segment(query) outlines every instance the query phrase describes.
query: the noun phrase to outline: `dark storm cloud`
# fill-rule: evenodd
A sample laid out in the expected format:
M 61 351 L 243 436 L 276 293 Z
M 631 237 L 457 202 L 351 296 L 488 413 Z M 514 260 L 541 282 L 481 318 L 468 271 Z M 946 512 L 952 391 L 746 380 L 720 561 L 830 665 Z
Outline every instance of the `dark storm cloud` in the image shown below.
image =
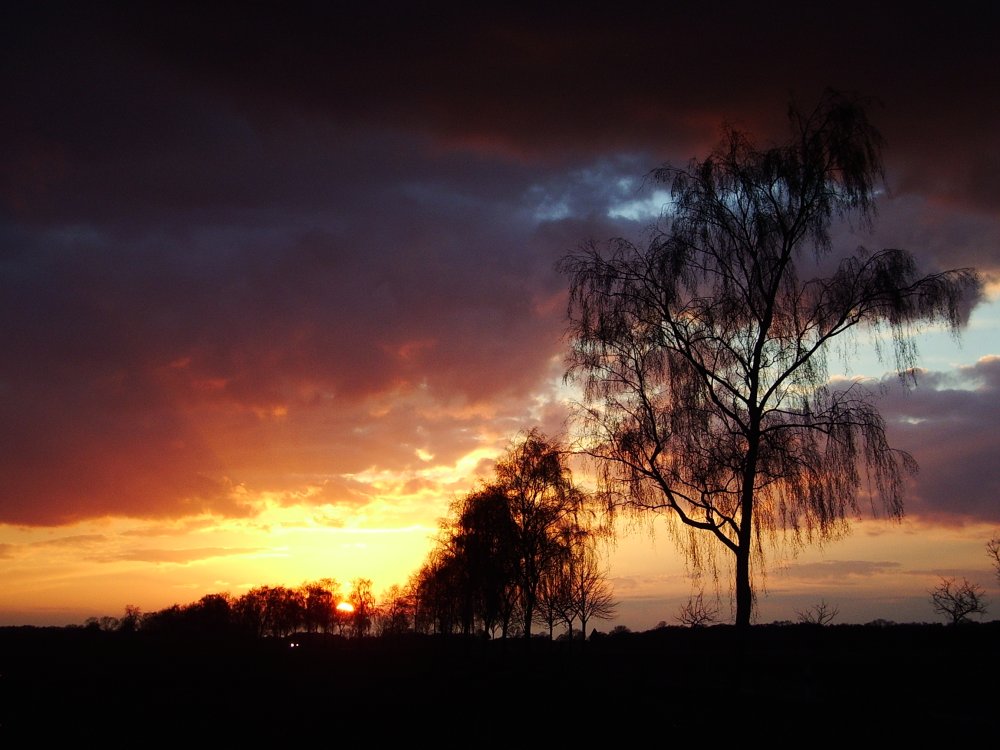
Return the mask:
M 558 371 L 564 288 L 552 263 L 579 242 L 639 231 L 629 214 L 608 210 L 648 198 L 640 178 L 664 159 L 682 162 L 713 143 L 722 119 L 777 135 L 790 91 L 810 101 L 828 84 L 879 96 L 898 191 L 922 211 L 929 201 L 965 209 L 961 222 L 942 210 L 931 248 L 916 235 L 913 249 L 930 260 L 996 267 L 996 220 L 976 212 L 997 207 L 992 175 L 998 105 L 980 95 L 996 82 L 985 26 L 959 14 L 920 19 L 905 34 L 891 33 L 880 11 L 846 5 L 840 17 L 795 6 L 736 10 L 724 24 L 714 11 L 677 6 L 647 16 L 625 11 L 445 12 L 376 4 L 344 13 L 336 4 L 38 3 L 4 10 L 0 158 L 1 314 L 0 412 L 4 433 L 0 521 L 43 525 L 108 514 L 174 518 L 200 512 L 250 514 L 237 488 L 293 490 L 303 481 L 325 485 L 323 498 L 354 505 L 368 501 L 365 489 L 340 478 L 374 466 L 412 469 L 417 448 L 451 462 L 475 447 L 475 425 L 522 426 L 530 400 Z M 886 234 L 908 225 L 905 211 L 888 211 Z

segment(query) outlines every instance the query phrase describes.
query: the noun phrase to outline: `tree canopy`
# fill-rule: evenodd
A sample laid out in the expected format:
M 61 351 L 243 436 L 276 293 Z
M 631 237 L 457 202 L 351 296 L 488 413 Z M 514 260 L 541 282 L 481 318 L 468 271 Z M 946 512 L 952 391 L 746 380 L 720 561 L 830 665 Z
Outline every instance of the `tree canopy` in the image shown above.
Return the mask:
M 604 248 L 592 242 L 564 256 L 559 266 L 570 280 L 568 379 L 582 386 L 583 398 L 578 412 L 582 451 L 597 460 L 608 509 L 663 513 L 680 524 L 672 527 L 694 566 L 701 567 L 720 549 L 732 553 L 737 625 L 750 625 L 758 574 L 763 572 L 766 547 L 781 538 L 797 545 L 841 535 L 864 500 L 893 518 L 902 516 L 904 476 L 917 468 L 912 456 L 890 447 L 874 390 L 861 380 L 841 385 L 829 378 L 828 355 L 831 345 L 860 332 L 890 333 L 897 372 L 909 373 L 916 362 L 915 334 L 926 324 L 945 324 L 957 333 L 980 292 L 980 279 L 972 268 L 921 274 L 911 253 L 897 248 L 834 253 L 831 228 L 836 219 L 871 225 L 883 176 L 882 137 L 870 121 L 865 99 L 830 91 L 810 112 L 790 106 L 788 140 L 766 148 L 732 127 L 706 159 L 655 170 L 652 178 L 670 187 L 670 204 L 645 245 L 618 238 Z

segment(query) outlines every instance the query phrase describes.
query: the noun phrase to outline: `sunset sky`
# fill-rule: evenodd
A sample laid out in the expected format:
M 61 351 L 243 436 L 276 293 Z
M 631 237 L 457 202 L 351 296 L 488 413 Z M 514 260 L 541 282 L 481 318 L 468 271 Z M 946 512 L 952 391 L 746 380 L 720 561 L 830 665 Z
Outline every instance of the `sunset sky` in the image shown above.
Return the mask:
M 1000 69 L 996 25 L 966 3 L 940 4 L 902 17 L 867 4 L 747 3 L 724 11 L 709 3 L 666 3 L 655 14 L 627 9 L 456 13 L 376 3 L 345 13 L 334 3 L 5 3 L 0 20 L 0 310 L 0 624 L 79 624 L 92 615 L 120 615 L 127 603 L 151 611 L 223 591 L 237 595 L 256 585 L 369 577 L 378 593 L 417 571 L 448 504 L 490 473 L 494 456 L 522 429 L 537 426 L 553 437 L 566 435 L 565 340 L 567 280 L 553 266 L 586 240 L 640 239 L 666 200 L 644 177 L 652 168 L 704 156 L 728 121 L 769 140 L 783 138 L 789 98 L 813 104 L 827 86 L 875 97 L 872 118 L 886 137 L 887 184 L 873 236 L 837 228 L 838 249 L 904 247 L 929 271 L 973 266 L 988 283 L 960 343 L 933 329 L 919 338 L 921 374 L 913 391 L 892 390 L 881 403 L 893 444 L 912 452 L 922 468 L 907 492 L 905 521 L 864 520 L 844 541 L 791 558 L 777 554 L 760 599 L 760 621 L 788 619 L 822 599 L 840 609 L 839 622 L 937 621 L 926 592 L 943 576 L 968 577 L 990 595 L 989 620 L 1000 616 L 1000 589 L 985 548 L 1000 526 Z M 692 589 L 680 557 L 664 534 L 622 534 L 608 558 L 620 615 L 596 627 L 644 629 L 674 618 Z M 887 369 L 863 342 L 842 374 L 881 378 Z

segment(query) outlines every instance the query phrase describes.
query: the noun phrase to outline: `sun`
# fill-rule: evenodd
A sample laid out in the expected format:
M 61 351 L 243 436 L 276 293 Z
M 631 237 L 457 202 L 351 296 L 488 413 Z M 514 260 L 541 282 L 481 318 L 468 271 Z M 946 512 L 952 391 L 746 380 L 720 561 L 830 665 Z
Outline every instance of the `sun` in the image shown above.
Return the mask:
M 352 614 L 355 610 L 354 606 L 350 602 L 342 601 L 336 605 L 336 610 L 341 613 L 346 614 Z

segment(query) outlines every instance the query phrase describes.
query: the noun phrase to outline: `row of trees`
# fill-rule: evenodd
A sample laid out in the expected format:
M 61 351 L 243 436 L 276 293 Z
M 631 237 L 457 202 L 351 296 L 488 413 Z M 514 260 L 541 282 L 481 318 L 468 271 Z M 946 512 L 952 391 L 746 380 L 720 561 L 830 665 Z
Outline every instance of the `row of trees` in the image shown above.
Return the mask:
M 370 579 L 356 579 L 345 596 L 338 581 L 328 578 L 294 587 L 260 585 L 235 598 L 228 593 L 210 594 L 193 603 L 144 614 L 130 605 L 122 618 L 107 617 L 88 621 L 87 625 L 108 630 L 172 633 L 237 633 L 250 637 L 283 637 L 295 633 L 333 633 L 355 637 L 416 632 L 531 638 L 533 624 L 546 626 L 550 639 L 562 625 L 568 636 L 586 638 L 588 625 L 595 619 L 609 619 L 617 610 L 600 551 L 606 535 L 592 497 L 575 485 L 564 448 L 534 429 L 514 440 L 497 463 L 494 478 L 453 503 L 428 559 L 404 586 L 394 585 L 377 602 Z
M 128 605 L 122 618 L 109 617 L 91 618 L 84 624 L 89 627 L 126 632 L 139 631 L 162 634 L 223 635 L 243 635 L 249 637 L 283 637 L 297 632 L 320 633 L 335 633 L 347 636 L 362 636 L 383 625 L 384 607 L 377 605 L 370 580 L 361 578 L 355 580 L 345 596 L 337 580 L 326 578 L 293 588 L 279 585 L 254 587 L 240 596 L 223 593 L 209 594 L 190 604 L 172 606 L 155 612 L 143 613 L 133 605 Z
M 437 632 L 483 633 L 491 637 L 530 636 L 534 623 L 546 627 L 551 638 L 557 626 L 564 626 L 571 638 L 575 628 L 584 639 L 591 620 L 612 618 L 616 608 L 600 552 L 607 531 L 599 524 L 593 497 L 576 486 L 566 460 L 567 451 L 535 429 L 518 438 L 497 462 L 494 478 L 452 504 L 449 517 L 443 521 L 437 544 L 411 584 L 423 617 L 431 619 Z
M 566 635 L 584 638 L 589 621 L 614 617 L 615 604 L 604 568 L 599 564 L 598 543 L 606 534 L 597 524 L 583 525 L 580 518 L 594 519 L 593 510 L 563 467 L 560 473 L 574 500 L 559 514 L 554 496 L 538 503 L 538 513 L 554 520 L 547 534 L 538 535 L 541 544 L 517 544 L 519 536 L 509 497 L 495 481 L 454 503 L 451 516 L 443 522 L 438 544 L 423 566 L 405 586 L 392 585 L 377 602 L 370 579 L 354 579 L 346 596 L 337 581 L 329 577 L 294 587 L 258 586 L 237 597 L 226 593 L 210 594 L 193 603 L 143 614 L 135 605 L 126 606 L 123 617 L 90 617 L 84 626 L 109 631 L 193 635 L 280 637 L 302 632 L 356 637 L 410 633 L 484 633 L 490 636 L 530 635 L 533 621 L 547 626 L 550 639 L 557 624 L 566 625 Z M 934 611 L 956 626 L 987 613 L 984 589 L 966 579 L 944 578 L 929 593 Z M 563 464 L 563 452 L 537 433 L 530 433 L 523 441 L 511 447 L 496 476 L 506 476 L 512 458 L 521 457 L 521 467 L 537 467 L 539 463 Z M 719 607 L 699 591 L 680 607 L 675 621 L 689 628 L 719 623 Z M 799 624 L 827 625 L 835 619 L 840 609 L 823 601 L 796 614 Z M 985 545 L 996 576 L 1000 581 L 1000 535 Z M 536 562 L 527 569 L 542 571 L 537 577 L 521 569 L 526 550 L 534 553 Z M 528 600 L 534 602 L 531 620 L 524 619 Z M 541 518 L 529 524 L 522 520 L 523 527 L 542 528 Z M 530 581 L 538 579 L 534 595 L 530 595 Z M 611 633 L 629 631 L 618 625 Z M 522 499 L 520 517 L 528 506 Z

